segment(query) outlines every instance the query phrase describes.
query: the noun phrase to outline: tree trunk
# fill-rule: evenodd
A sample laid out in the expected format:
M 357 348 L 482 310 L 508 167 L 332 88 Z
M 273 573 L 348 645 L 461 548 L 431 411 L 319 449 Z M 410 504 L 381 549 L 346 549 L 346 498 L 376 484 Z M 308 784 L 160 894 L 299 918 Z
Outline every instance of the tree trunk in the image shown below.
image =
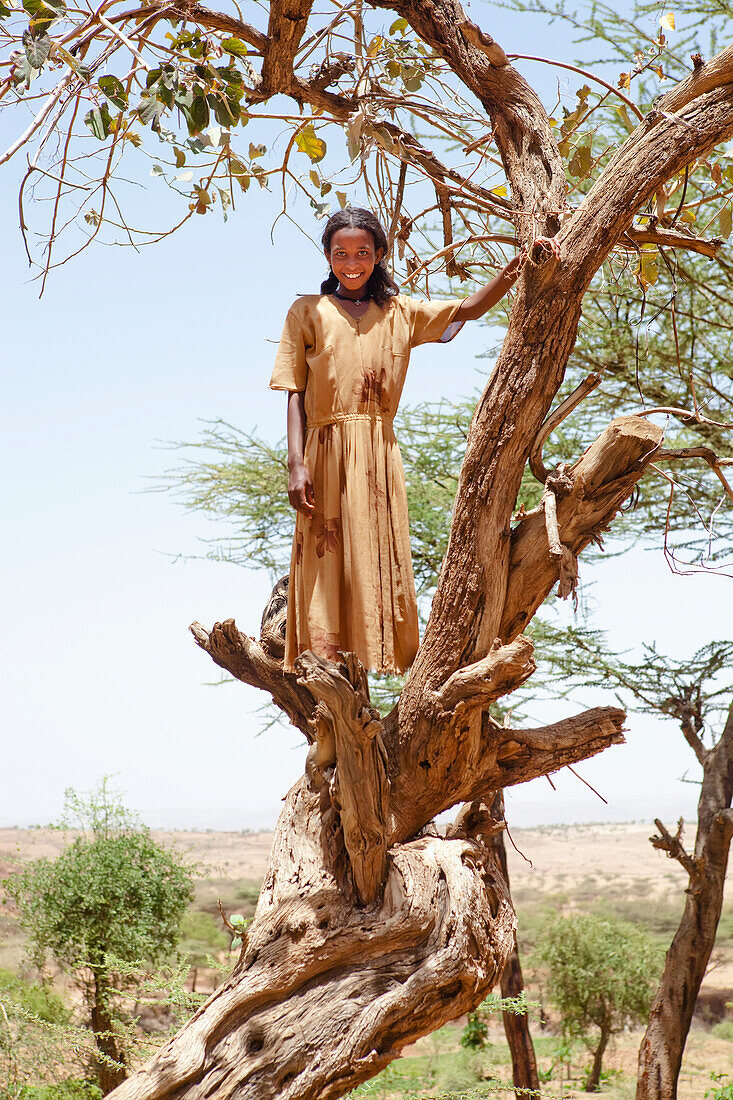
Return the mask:
M 105 976 L 94 973 L 94 999 L 91 1008 L 91 1023 L 96 1046 L 100 1056 L 96 1068 L 98 1083 L 103 1095 L 107 1095 L 126 1080 L 128 1075 L 125 1054 L 119 1042 L 109 1008 L 111 990 Z
M 540 1085 L 534 1048 L 530 1031 L 528 1013 L 520 1014 L 504 1011 L 503 1016 L 504 1028 L 512 1059 L 513 1083 L 517 1089 L 516 1100 L 524 1100 L 530 1094 L 540 1095 Z M 519 954 L 517 936 L 515 931 L 512 951 L 502 972 L 500 990 L 503 998 L 518 998 L 524 991 L 523 976 Z M 507 856 L 503 832 L 499 832 L 493 839 L 494 848 L 508 887 L 509 883 Z M 492 807 L 492 817 L 504 818 L 504 797 L 499 791 Z
M 666 959 L 663 974 L 652 1005 L 649 1022 L 639 1052 L 636 1100 L 676 1100 L 678 1081 L 684 1049 L 699 991 L 715 941 L 721 911 L 730 845 L 733 834 L 733 812 L 730 807 L 733 790 L 733 707 L 732 703 L 723 732 L 714 749 L 706 750 L 698 743 L 695 747 L 703 769 L 703 780 L 698 805 L 698 822 L 694 859 L 685 853 L 678 836 L 672 837 L 658 821 L 661 836 L 652 838 L 652 843 L 683 864 L 690 876 L 683 915 Z
M 601 1031 L 599 1042 L 595 1052 L 590 1075 L 584 1087 L 584 1091 L 589 1092 L 595 1092 L 599 1089 L 603 1058 L 611 1033 L 611 1027 L 610 1022 L 604 1021 Z M 662 1100 L 663 1094 L 658 1094 L 658 1100 Z

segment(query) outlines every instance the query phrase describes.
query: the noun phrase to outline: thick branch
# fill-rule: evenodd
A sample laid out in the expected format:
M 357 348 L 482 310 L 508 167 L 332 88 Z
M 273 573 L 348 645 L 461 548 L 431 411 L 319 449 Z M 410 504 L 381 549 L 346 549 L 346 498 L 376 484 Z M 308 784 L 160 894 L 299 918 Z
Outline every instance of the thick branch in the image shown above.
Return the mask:
M 711 258 L 715 258 L 724 241 L 719 238 L 708 240 L 697 238 L 683 232 L 657 227 L 653 228 L 647 227 L 641 228 L 632 226 L 624 234 L 618 243 L 622 248 L 625 242 L 625 238 L 629 238 L 633 245 L 654 244 L 660 247 L 682 248 Z
M 296 675 L 292 673 L 283 673 L 282 661 L 267 654 L 260 644 L 239 631 L 233 618 L 214 625 L 210 633 L 198 622 L 191 623 L 190 629 L 198 645 L 208 653 L 217 665 L 242 682 L 269 692 L 275 702 L 288 716 L 291 722 L 312 742 L 315 735 L 312 723 L 316 702 L 309 691 L 298 683 Z
M 450 711 L 462 705 L 484 707 L 515 690 L 529 678 L 536 669 L 536 664 L 533 658 L 534 646 L 530 639 L 521 636 L 507 646 L 495 645 L 487 657 L 454 673 L 446 682 L 438 694 L 438 701 L 445 711 Z
M 264 56 L 261 75 L 261 82 L 256 94 L 256 98 L 267 98 L 281 89 L 289 86 L 293 77 L 293 62 L 305 30 L 312 6 L 312 0 L 271 0 L 267 39 L 268 44 Z
M 372 904 L 381 890 L 386 871 L 386 824 L 389 789 L 385 752 L 381 736 L 382 725 L 377 713 L 333 663 L 306 652 L 296 660 L 299 681 L 305 684 L 313 696 L 326 706 L 330 714 L 335 744 L 335 774 L 332 787 L 332 803 L 338 811 L 358 897 L 365 904 Z
M 606 528 L 653 458 L 663 436 L 662 429 L 641 418 L 623 417 L 613 421 L 579 461 L 568 472 L 575 489 L 559 502 L 557 512 L 561 543 L 577 555 Z M 544 514 L 533 512 L 518 524 L 512 534 L 509 579 L 499 634 L 504 642 L 511 641 L 523 629 L 549 593 L 559 576 L 558 564 L 548 551 Z
M 479 100 L 490 115 L 494 137 L 511 186 L 513 205 L 525 215 L 517 219 L 517 234 L 522 244 L 532 240 L 538 233 L 555 233 L 559 225 L 559 214 L 564 205 L 566 186 L 564 168 L 546 112 L 535 92 L 520 74 L 506 62 L 506 55 L 491 37 L 470 22 L 458 0 L 370 0 L 373 7 L 386 7 L 397 12 L 409 21 L 414 30 L 446 61 L 456 75 Z
M 689 76 L 663 96 L 658 105 L 659 111 L 678 112 L 687 104 L 696 98 L 721 86 L 733 82 L 733 46 L 729 46 L 703 65 L 697 66 Z

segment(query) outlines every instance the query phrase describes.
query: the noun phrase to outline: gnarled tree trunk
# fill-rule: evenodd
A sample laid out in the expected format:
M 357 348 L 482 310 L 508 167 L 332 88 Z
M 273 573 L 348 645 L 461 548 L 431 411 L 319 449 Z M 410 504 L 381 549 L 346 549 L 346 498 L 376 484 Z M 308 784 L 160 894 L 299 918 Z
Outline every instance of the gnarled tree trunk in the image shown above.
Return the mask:
M 733 707 L 731 703 L 724 729 L 714 749 L 705 749 L 692 728 L 683 729 L 703 768 L 703 778 L 698 805 L 698 826 L 693 857 L 686 853 L 681 842 L 681 823 L 676 836 L 672 836 L 657 819 L 659 835 L 651 838 L 653 844 L 681 863 L 689 875 L 683 915 L 667 956 L 661 981 L 653 1002 L 649 1022 L 640 1048 L 636 1100 L 675 1099 L 683 1054 L 698 994 L 713 949 L 722 908 L 724 887 L 733 828 Z
M 525 681 L 534 669 L 531 642 L 520 634 L 556 582 L 572 587 L 577 554 L 609 524 L 654 456 L 663 433 L 639 417 L 620 417 L 563 476 L 547 484 L 552 502 L 510 527 L 523 469 L 563 378 L 574 342 L 584 292 L 611 248 L 662 182 L 733 133 L 733 86 L 727 84 L 733 51 L 724 51 L 712 74 L 706 65 L 696 85 L 677 91 L 673 109 L 649 113 L 557 235 L 563 259 L 535 257 L 520 279 L 504 345 L 472 420 L 456 501 L 450 540 L 426 633 L 399 703 L 383 722 L 371 708 L 360 670 L 351 658 L 337 665 L 303 656 L 295 673 L 284 673 L 278 657 L 238 631 L 233 621 L 193 629 L 198 644 L 235 677 L 266 690 L 311 743 L 308 772 L 287 795 L 256 915 L 234 973 L 165 1047 L 115 1092 L 116 1100 L 225 1100 L 324 1100 L 342 1095 L 395 1058 L 407 1043 L 475 1007 L 499 980 L 514 945 L 514 917 L 504 876 L 486 836 L 460 824 L 446 838 L 423 833 L 435 815 L 464 801 L 491 801 L 494 791 L 552 772 L 621 742 L 625 713 L 614 707 L 598 708 L 539 729 L 509 729 L 491 720 L 487 706 Z M 488 36 L 469 23 L 457 0 L 374 0 L 405 17 L 485 106 L 511 185 L 518 237 L 529 244 L 537 232 L 556 233 L 564 206 L 565 175 L 549 121 L 535 94 Z M 266 53 L 261 96 L 282 92 L 317 105 L 346 121 L 358 104 L 295 78 L 292 63 L 310 5 L 272 3 L 268 38 L 227 15 L 226 28 Z M 446 181 L 453 177 L 408 134 L 399 135 L 398 153 Z M 202 25 L 223 26 L 223 17 L 194 4 L 179 8 Z

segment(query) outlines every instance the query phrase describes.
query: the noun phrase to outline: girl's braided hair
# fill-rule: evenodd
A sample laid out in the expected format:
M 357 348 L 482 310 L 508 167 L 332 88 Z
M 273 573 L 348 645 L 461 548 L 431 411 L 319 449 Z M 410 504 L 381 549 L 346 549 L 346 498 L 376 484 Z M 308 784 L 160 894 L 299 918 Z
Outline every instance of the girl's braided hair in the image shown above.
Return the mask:
M 339 229 L 350 228 L 368 231 L 373 237 L 375 250 L 383 249 L 382 258 L 376 265 L 366 285 L 366 293 L 381 307 L 387 304 L 389 298 L 399 293 L 399 288 L 390 275 L 385 262 L 388 249 L 387 236 L 381 224 L 372 212 L 366 209 L 350 206 L 336 212 L 328 219 L 322 237 L 322 244 L 325 252 L 329 255 L 333 236 Z M 328 277 L 321 285 L 321 294 L 330 294 L 337 290 L 339 281 L 331 270 Z

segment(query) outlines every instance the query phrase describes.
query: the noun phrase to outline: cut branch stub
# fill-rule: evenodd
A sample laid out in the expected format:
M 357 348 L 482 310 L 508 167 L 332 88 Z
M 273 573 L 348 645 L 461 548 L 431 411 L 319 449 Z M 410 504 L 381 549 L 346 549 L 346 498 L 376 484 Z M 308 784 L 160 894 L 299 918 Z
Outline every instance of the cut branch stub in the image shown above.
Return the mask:
M 269 655 L 258 642 L 239 631 L 233 618 L 215 624 L 209 633 L 199 622 L 193 622 L 189 628 L 199 646 L 209 654 L 216 664 L 244 683 L 269 692 L 277 706 L 285 712 L 291 721 L 311 743 L 314 739 L 313 719 L 316 703 L 308 689 L 299 684 L 294 673 L 283 673 L 282 660 Z
M 296 669 L 299 680 L 328 710 L 333 731 L 336 764 L 332 787 L 332 802 L 340 814 L 344 839 L 358 896 L 362 904 L 371 904 L 378 897 L 385 877 L 387 852 L 386 825 L 390 786 L 387 771 L 386 754 L 381 735 L 382 723 L 365 698 L 339 670 L 337 666 L 308 651 L 296 658 Z M 361 680 L 363 673 L 359 665 L 357 674 Z

